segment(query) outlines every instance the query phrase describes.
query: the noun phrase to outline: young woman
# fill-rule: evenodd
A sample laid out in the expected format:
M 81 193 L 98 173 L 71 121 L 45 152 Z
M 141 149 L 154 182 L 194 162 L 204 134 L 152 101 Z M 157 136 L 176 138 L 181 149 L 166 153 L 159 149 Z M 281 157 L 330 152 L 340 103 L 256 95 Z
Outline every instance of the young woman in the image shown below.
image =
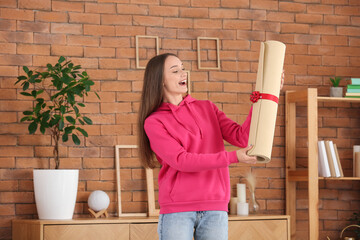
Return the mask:
M 160 213 L 158 228 L 160 240 L 191 240 L 194 236 L 194 240 L 226 240 L 228 236 L 228 205 L 230 197 L 230 181 L 228 165 L 239 162 L 252 164 L 256 164 L 256 157 L 247 156 L 246 152 L 252 148 L 248 146 L 248 140 L 252 108 L 244 123 L 240 125 L 230 119 L 211 102 L 196 100 L 189 95 L 182 97 L 187 91 L 187 74 L 180 59 L 174 54 L 168 53 L 156 56 L 149 61 L 145 69 L 143 88 L 139 113 L 139 146 L 140 156 L 145 167 L 153 168 L 157 160 L 162 166 L 158 177 Z M 231 152 L 225 151 L 223 139 L 241 149 Z

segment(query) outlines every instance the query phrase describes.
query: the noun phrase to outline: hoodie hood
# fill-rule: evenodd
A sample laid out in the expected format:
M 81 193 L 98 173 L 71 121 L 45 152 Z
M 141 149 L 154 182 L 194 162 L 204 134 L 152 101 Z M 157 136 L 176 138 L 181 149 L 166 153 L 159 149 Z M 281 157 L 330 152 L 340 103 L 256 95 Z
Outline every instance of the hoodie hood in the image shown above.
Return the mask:
M 197 100 L 193 98 L 189 95 L 186 95 L 183 99 L 178 106 L 175 105 L 171 103 L 163 102 L 160 106 L 155 112 L 170 112 L 173 116 L 175 120 L 187 130 L 193 134 L 197 134 L 198 131 L 200 134 L 201 139 L 203 135 L 203 132 L 199 124 L 199 121 L 196 115 L 198 114 L 195 111 L 192 107 L 191 104 Z M 195 123 L 196 128 L 194 130 L 193 124 L 190 123 L 196 122 Z

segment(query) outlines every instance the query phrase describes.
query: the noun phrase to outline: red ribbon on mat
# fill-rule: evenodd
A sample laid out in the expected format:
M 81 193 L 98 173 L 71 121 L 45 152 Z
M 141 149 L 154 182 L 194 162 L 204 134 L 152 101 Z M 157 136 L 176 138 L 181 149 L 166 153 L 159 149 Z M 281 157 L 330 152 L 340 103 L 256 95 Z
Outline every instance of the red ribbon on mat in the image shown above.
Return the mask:
M 260 99 L 265 99 L 273 101 L 277 103 L 278 103 L 279 98 L 271 94 L 261 93 L 258 91 L 254 91 L 250 96 L 250 101 L 254 103 L 255 103 Z

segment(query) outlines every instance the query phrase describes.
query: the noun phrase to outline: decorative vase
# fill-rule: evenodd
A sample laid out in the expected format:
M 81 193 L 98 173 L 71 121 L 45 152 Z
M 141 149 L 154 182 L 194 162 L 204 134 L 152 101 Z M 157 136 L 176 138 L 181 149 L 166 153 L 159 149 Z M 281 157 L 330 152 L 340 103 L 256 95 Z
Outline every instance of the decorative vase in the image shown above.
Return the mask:
M 249 213 L 258 213 L 260 209 L 260 206 L 257 200 L 256 201 L 255 193 L 255 189 L 254 191 L 250 192 L 249 203 Z
M 330 97 L 343 97 L 343 88 L 341 87 L 330 87 Z
M 75 207 L 77 193 L 78 183 L 79 170 L 33 170 L 34 178 L 34 186 L 35 200 L 39 219 L 53 219 L 55 220 L 72 219 Z

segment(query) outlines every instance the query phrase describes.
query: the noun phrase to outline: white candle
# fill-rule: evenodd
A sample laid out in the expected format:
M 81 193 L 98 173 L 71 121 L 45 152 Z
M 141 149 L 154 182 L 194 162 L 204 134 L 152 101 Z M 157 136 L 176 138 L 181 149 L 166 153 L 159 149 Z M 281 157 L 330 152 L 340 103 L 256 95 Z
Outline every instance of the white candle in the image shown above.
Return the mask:
M 237 205 L 237 215 L 246 216 L 249 214 L 249 207 L 248 203 L 246 203 L 238 202 Z
M 239 184 L 241 183 L 237 184 L 237 194 L 238 202 L 245 203 L 246 201 L 246 184 Z
M 237 197 L 232 197 L 230 200 L 230 214 L 232 215 L 236 215 L 237 213 Z

